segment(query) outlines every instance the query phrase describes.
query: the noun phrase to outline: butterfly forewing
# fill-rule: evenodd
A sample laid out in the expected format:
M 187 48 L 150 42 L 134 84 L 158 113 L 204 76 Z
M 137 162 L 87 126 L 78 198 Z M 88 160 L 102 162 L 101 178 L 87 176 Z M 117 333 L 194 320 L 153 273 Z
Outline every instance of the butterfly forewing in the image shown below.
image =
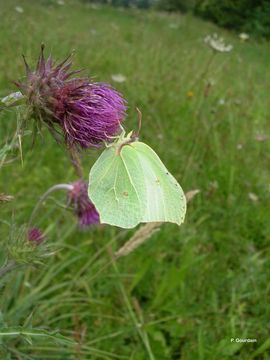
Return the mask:
M 136 181 L 136 177 L 130 175 L 122 159 L 121 155 L 117 155 L 114 148 L 110 148 L 105 150 L 90 171 L 89 182 L 89 196 L 100 215 L 100 222 L 125 228 L 134 228 L 140 221 L 141 214 L 142 210 L 140 202 L 134 186 L 133 181 Z

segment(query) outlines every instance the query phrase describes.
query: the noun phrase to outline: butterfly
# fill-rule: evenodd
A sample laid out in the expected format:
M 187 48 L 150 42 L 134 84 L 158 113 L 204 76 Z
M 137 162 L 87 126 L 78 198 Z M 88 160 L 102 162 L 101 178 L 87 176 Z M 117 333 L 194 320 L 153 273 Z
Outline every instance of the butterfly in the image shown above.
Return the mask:
M 135 139 L 132 132 L 125 136 L 124 130 L 114 143 L 109 145 L 103 152 L 90 170 L 88 194 L 90 199 L 93 203 L 99 213 L 101 223 L 109 224 L 123 228 L 132 228 L 140 223 L 155 222 L 171 222 L 180 225 L 184 220 L 186 209 L 186 199 L 183 190 L 176 180 L 169 172 L 153 149 L 146 144 Z

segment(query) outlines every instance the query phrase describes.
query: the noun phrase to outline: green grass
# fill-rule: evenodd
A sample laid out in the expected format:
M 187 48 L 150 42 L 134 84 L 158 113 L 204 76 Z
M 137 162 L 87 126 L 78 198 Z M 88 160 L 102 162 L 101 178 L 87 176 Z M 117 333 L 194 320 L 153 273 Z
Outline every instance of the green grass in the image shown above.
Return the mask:
M 0 321 L 12 329 L 21 326 L 42 329 L 43 337 L 32 336 L 32 345 L 22 336 L 11 336 L 3 341 L 1 359 L 126 359 L 135 360 L 154 359 L 191 360 L 270 359 L 269 320 L 269 236 L 270 232 L 269 141 L 259 142 L 255 137 L 261 133 L 269 134 L 269 43 L 241 43 L 237 37 L 192 17 L 134 10 L 113 9 L 105 7 L 93 8 L 77 1 L 66 1 L 66 6 L 56 6 L 53 1 L 8 1 L 0 0 L 0 97 L 16 89 L 10 81 L 23 77 L 24 68 L 20 54 L 24 53 L 31 64 L 35 63 L 41 42 L 46 43 L 46 52 L 60 60 L 75 48 L 74 63 L 99 81 L 112 82 L 111 74 L 122 73 L 128 78 L 124 84 L 113 84 L 129 101 L 129 115 L 124 127 L 131 130 L 137 126 L 136 105 L 143 113 L 141 139 L 154 148 L 185 190 L 201 189 L 188 207 L 185 224 L 179 228 L 168 223 L 146 243 L 126 258 L 110 265 L 110 252 L 120 247 L 133 233 L 106 226 L 80 233 L 71 212 L 58 206 L 66 202 L 63 192 L 48 200 L 36 220 L 37 226 L 46 229 L 49 241 L 58 251 L 41 265 L 13 272 L 1 280 Z M 74 181 L 76 177 L 63 148 L 57 145 L 45 131 L 32 149 L 30 135 L 23 137 L 23 167 L 17 149 L 8 154 L 8 161 L 0 170 L 0 191 L 17 197 L 12 203 L 1 207 L 1 218 L 11 224 L 25 224 L 39 196 L 53 184 Z M 203 42 L 204 35 L 218 31 L 234 48 L 230 54 L 216 54 L 207 74 L 202 78 L 212 53 Z M 16 111 L 11 111 L 0 116 L 0 141 L 2 145 L 12 136 L 16 128 Z M 1 259 L 4 260 L 4 247 L 8 242 L 9 226 L 1 222 Z M 85 178 L 98 154 L 94 151 L 84 155 Z M 51 340 L 49 335 L 55 330 L 73 341 Z M 231 343 L 231 338 L 257 338 L 257 343 Z M 25 12 L 21 15 L 13 9 L 19 4 Z M 257 194 L 258 201 L 251 201 L 249 193 Z M 206 83 L 213 82 L 206 97 Z M 186 96 L 189 90 L 195 94 L 191 99 Z

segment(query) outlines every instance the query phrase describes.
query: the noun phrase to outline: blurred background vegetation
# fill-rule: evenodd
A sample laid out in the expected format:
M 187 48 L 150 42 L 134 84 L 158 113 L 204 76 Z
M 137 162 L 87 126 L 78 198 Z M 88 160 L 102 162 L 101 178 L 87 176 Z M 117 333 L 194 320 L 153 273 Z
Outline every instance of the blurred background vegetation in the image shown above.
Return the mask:
M 46 52 L 59 61 L 75 49 L 74 67 L 82 69 L 96 80 L 110 83 L 123 93 L 129 104 L 128 115 L 124 125 L 127 130 L 137 128 L 136 105 L 143 114 L 141 139 L 155 149 L 168 168 L 186 190 L 201 190 L 189 205 L 184 226 L 165 224 L 151 239 L 127 257 L 111 264 L 111 254 L 127 241 L 135 230 L 125 231 L 110 226 L 94 227 L 85 232 L 79 230 L 72 212 L 66 209 L 66 195 L 59 193 L 47 200 L 34 224 L 45 231 L 50 255 L 35 266 L 23 266 L 0 279 L 0 359 L 45 360 L 107 359 L 154 360 L 270 360 L 270 311 L 269 304 L 270 248 L 269 119 L 270 49 L 267 40 L 259 40 L 251 34 L 247 42 L 239 38 L 238 31 L 246 30 L 248 15 L 253 17 L 249 24 L 256 34 L 268 34 L 267 25 L 268 2 L 251 2 L 210 1 L 155 4 L 145 11 L 126 3 L 118 7 L 76 0 L 8 0 L 0 0 L 0 97 L 17 90 L 12 81 L 24 77 L 23 53 L 34 67 L 42 42 L 46 44 Z M 16 134 L 18 113 L 13 109 L 0 113 L 0 192 L 14 196 L 14 200 L 0 205 L 0 265 L 4 264 L 6 253 L 14 248 L 14 234 L 26 223 L 39 197 L 52 185 L 77 180 L 64 149 L 57 145 L 46 130 L 32 146 L 31 125 L 22 138 L 22 163 Z M 205 44 L 204 38 L 213 32 L 223 37 L 225 42 L 234 46 L 229 53 L 216 53 Z M 100 151 L 91 151 L 83 154 L 84 174 L 86 178 Z M 237 32 L 231 32 L 193 15 L 194 11 L 225 26 L 233 27 Z M 230 338 L 256 338 L 256 343 L 232 343 Z M 157 6 L 169 10 L 185 10 L 187 13 L 156 11 Z M 234 3 L 240 4 L 236 11 L 230 12 Z
M 164 10 L 170 12 L 179 11 L 184 13 L 189 12 L 195 15 L 211 21 L 222 27 L 232 30 L 251 33 L 259 37 L 270 38 L 270 4 L 269 0 L 194 0 L 107 0 L 101 0 L 100 3 L 107 3 L 116 6 L 131 7 L 148 8 L 152 7 L 160 10 Z M 81 0 L 85 2 L 90 2 L 90 0 Z

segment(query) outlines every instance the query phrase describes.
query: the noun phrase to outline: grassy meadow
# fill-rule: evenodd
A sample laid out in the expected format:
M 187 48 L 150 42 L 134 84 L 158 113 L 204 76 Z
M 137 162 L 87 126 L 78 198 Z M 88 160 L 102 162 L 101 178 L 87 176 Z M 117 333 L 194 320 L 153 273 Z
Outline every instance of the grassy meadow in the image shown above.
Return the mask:
M 117 9 L 68 0 L 62 6 L 51 0 L 0 0 L 0 98 L 17 89 L 12 82 L 25 76 L 21 53 L 34 67 L 42 43 L 46 44 L 46 54 L 60 61 L 75 49 L 73 60 L 75 68 L 83 69 L 97 81 L 108 82 L 123 93 L 129 104 L 128 115 L 124 125 L 127 130 L 137 128 L 136 106 L 141 110 L 143 118 L 140 138 L 156 151 L 186 192 L 196 189 L 201 190 L 189 204 L 184 225 L 165 224 L 144 244 L 128 256 L 111 264 L 111 254 L 127 241 L 134 232 L 106 226 L 80 231 L 71 211 L 65 209 L 66 195 L 60 191 L 49 198 L 35 219 L 35 225 L 45 230 L 48 241 L 55 253 L 44 260 L 43 264 L 15 270 L 0 279 L 0 359 L 39 360 L 43 359 L 66 360 L 126 359 L 133 360 L 193 360 L 270 359 L 269 254 L 270 215 L 269 150 L 269 118 L 270 44 L 252 39 L 242 43 L 237 35 L 218 29 L 213 25 L 186 15 L 162 13 L 151 11 Z M 7 154 L 6 163 L 0 168 L 0 193 L 15 195 L 15 200 L 0 207 L 1 263 L 5 258 L 5 250 L 9 243 L 10 228 L 26 223 L 39 197 L 52 185 L 77 180 L 64 148 L 57 145 L 46 130 L 32 148 L 32 139 L 28 130 L 22 138 L 23 164 L 17 146 Z M 0 114 L 0 146 L 8 143 L 16 131 L 17 121 L 16 108 Z M 215 31 L 234 47 L 231 52 L 213 54 L 202 39 Z M 101 151 L 90 151 L 83 154 L 85 178 Z M 112 74 L 123 74 L 127 80 L 119 84 L 111 79 Z M 258 339 L 252 343 L 231 342 L 231 338 Z M 32 330 L 32 336 L 18 334 L 20 327 Z M 6 328 L 11 329 L 9 336 L 4 334 Z M 19 5 L 24 12 L 16 10 Z

